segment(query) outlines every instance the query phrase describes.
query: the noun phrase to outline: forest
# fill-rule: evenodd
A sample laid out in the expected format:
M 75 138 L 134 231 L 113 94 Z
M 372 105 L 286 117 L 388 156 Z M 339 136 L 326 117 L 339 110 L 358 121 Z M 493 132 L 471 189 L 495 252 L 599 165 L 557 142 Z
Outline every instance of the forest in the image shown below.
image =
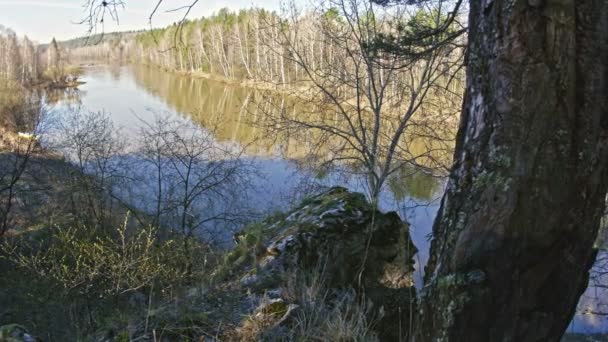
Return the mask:
M 194 0 L 181 7 L 162 0 L 149 1 L 149 26 L 127 31 L 103 32 L 108 21 L 119 23 L 134 1 L 86 0 L 78 24 L 88 34 L 74 39 L 59 33 L 48 42 L 37 42 L 0 25 L 0 342 L 71 341 L 608 341 L 608 230 L 605 225 L 608 184 L 608 3 L 599 0 L 491 1 L 439 0 L 336 0 L 288 1 L 272 10 L 261 7 L 223 9 L 199 18 L 191 13 L 207 4 Z M 176 22 L 164 27 L 153 24 L 160 12 L 176 14 Z

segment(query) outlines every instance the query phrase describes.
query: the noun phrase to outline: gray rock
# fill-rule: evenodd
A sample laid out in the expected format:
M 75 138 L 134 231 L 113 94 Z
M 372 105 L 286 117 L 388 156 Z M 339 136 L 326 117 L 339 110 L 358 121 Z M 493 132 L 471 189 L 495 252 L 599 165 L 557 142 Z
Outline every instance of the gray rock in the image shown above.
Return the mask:
M 414 256 L 417 251 L 409 236 L 409 226 L 394 212 L 383 213 L 371 206 L 363 194 L 350 192 L 346 188 L 335 187 L 305 201 L 282 218 L 265 224 L 271 231 L 267 233 L 268 238 L 262 242 L 262 249 L 258 243 L 255 253 L 255 275 L 250 272 L 241 279 L 241 284 L 258 293 L 264 293 L 281 287 L 291 273 L 322 274 L 324 285 L 330 289 L 355 289 L 357 294 L 372 302 L 374 310 L 371 314 L 381 318 L 377 325 L 381 340 L 397 340 L 400 326 L 407 326 L 410 311 L 415 305 L 415 291 L 413 277 Z M 289 320 L 281 320 L 273 328 L 276 334 Z M 279 302 L 280 298 L 274 298 L 276 307 L 283 305 L 285 309 L 291 304 Z M 257 312 L 264 312 L 259 307 Z

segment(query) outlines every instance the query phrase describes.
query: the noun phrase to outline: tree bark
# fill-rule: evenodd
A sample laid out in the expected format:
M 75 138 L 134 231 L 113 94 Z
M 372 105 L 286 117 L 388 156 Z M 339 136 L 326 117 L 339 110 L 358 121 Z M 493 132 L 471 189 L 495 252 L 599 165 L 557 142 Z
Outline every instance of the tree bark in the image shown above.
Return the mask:
M 594 245 L 604 207 L 608 178 L 608 46 L 608 2 L 601 0 L 486 0 L 470 1 L 467 85 L 453 167 L 439 213 L 434 225 L 430 257 L 421 298 L 416 341 L 559 341 L 573 315 L 579 298 L 588 283 L 588 272 L 596 254 Z

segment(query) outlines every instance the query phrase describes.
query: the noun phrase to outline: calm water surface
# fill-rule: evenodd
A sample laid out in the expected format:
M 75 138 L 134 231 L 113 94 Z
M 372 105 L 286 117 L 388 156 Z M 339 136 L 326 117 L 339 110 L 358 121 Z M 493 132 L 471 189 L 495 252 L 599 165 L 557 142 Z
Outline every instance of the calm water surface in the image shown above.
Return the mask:
M 136 140 L 144 121 L 153 122 L 156 116 L 186 117 L 197 123 L 210 122 L 222 122 L 214 132 L 216 140 L 247 146 L 246 157 L 252 160 L 260 172 L 259 177 L 255 177 L 254 186 L 243 196 L 248 206 L 261 212 L 288 208 L 302 193 L 302 184 L 341 185 L 360 191 L 364 188 L 357 180 L 338 177 L 315 178 L 301 168 L 296 167 L 296 160 L 306 154 L 306 146 L 296 143 L 270 143 L 266 140 L 258 141 L 265 133 L 255 124 L 264 110 L 253 104 L 256 93 L 251 89 L 177 75 L 150 68 L 138 66 L 89 66 L 82 80 L 86 82 L 75 93 L 58 95 L 50 100 L 50 105 L 56 113 L 67 111 L 76 106 L 88 111 L 107 113 L 126 138 Z M 397 211 L 410 222 L 412 238 L 419 249 L 417 264 L 423 266 L 428 258 L 428 238 L 443 188 L 442 181 L 418 172 L 391 181 L 381 201 L 383 209 Z M 607 331 L 605 318 L 593 315 L 576 315 L 570 330 L 584 332 Z M 591 287 L 583 297 L 579 306 L 584 310 L 602 309 L 599 298 L 606 297 L 607 292 Z M 417 281 L 420 285 L 422 267 L 418 267 Z

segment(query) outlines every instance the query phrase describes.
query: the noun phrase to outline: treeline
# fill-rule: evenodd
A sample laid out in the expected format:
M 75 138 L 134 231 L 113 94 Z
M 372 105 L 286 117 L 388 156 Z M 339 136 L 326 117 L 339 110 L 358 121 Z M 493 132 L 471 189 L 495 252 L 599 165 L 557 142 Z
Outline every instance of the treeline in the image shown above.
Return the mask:
M 44 68 L 41 56 L 41 50 L 37 44 L 32 41 L 26 36 L 19 38 L 15 32 L 7 28 L 0 26 L 0 78 L 5 82 L 10 81 L 17 82 L 24 85 L 36 82 L 42 75 Z
M 0 25 L 0 148 L 8 144 L 6 132 L 21 130 L 29 130 L 31 114 L 39 110 L 39 102 L 37 96 L 32 96 L 28 89 L 39 81 L 45 68 L 42 59 L 42 52 L 38 45 L 26 37 L 21 38 L 13 31 Z
M 66 41 L 60 42 L 59 46 L 69 52 L 70 59 L 83 61 L 100 60 L 126 61 L 134 58 L 133 49 L 136 38 L 142 31 L 128 31 L 126 32 L 116 32 L 92 35 L 73 39 Z
M 166 27 L 138 33 L 111 34 L 100 42 L 93 37 L 84 41 L 80 47 L 71 49 L 71 57 L 82 59 L 90 59 L 95 58 L 143 62 L 171 70 L 193 72 L 202 72 L 230 79 L 260 79 L 278 81 L 284 81 L 293 74 L 298 72 L 294 66 L 287 65 L 280 50 L 281 46 L 277 44 L 279 17 L 274 13 L 261 9 L 252 9 L 233 12 L 227 9 L 223 9 L 211 17 L 189 20 L 180 25 L 176 24 Z M 322 53 L 320 46 L 311 46 L 312 50 Z M 71 42 L 65 46 L 74 47 Z
M 344 32 L 349 31 L 348 25 L 336 9 L 318 10 L 291 18 L 281 16 L 277 13 L 257 8 L 253 8 L 236 12 L 224 9 L 209 17 L 188 20 L 183 23 L 144 32 L 127 32 L 106 37 L 101 42 L 93 37 L 84 41 L 79 47 L 75 48 L 73 42 L 69 44 L 72 58 L 91 59 L 96 58 L 144 63 L 159 66 L 165 69 L 183 72 L 197 72 L 234 80 L 254 80 L 285 84 L 310 78 L 297 59 L 305 58 L 313 70 L 319 66 L 340 63 L 345 58 L 343 49 L 334 48 L 335 37 L 327 37 L 327 26 L 344 26 Z M 423 10 L 406 18 L 404 25 L 410 28 L 419 27 Z M 382 20 L 382 31 L 390 32 L 392 28 L 388 27 L 387 20 Z M 301 56 L 293 56 L 295 52 Z
M 127 31 L 119 32 L 101 33 L 95 34 L 88 36 L 84 36 L 64 41 L 63 40 L 60 44 L 63 48 L 70 49 L 78 48 L 86 46 L 93 46 L 102 44 L 108 42 L 119 41 L 138 34 L 144 32 L 140 30 L 138 31 Z
M 66 48 L 62 47 L 53 39 L 49 44 L 41 45 L 31 40 L 26 36 L 19 38 L 15 32 L 8 28 L 0 26 L 0 78 L 5 84 L 8 83 L 13 88 L 18 86 L 25 87 L 30 87 L 37 84 L 44 83 L 57 86 L 63 86 L 68 85 L 76 79 L 78 74 L 75 69 L 71 67 Z
M 174 25 L 137 36 L 136 55 L 139 59 L 173 70 L 208 73 L 230 79 L 253 79 L 286 83 L 299 76 L 297 67 L 285 60 L 279 32 L 280 20 L 277 14 L 261 9 L 240 10 L 238 13 L 223 9 L 211 17 L 188 21 L 181 26 Z M 313 46 L 311 51 L 321 52 L 321 46 Z
M 78 85 L 77 81 L 80 70 L 71 66 L 65 48 L 60 47 L 54 38 L 50 44 L 41 45 L 31 40 L 26 36 L 20 37 L 11 29 L 0 26 L 0 149 L 10 146 L 14 143 L 14 136 L 18 131 L 29 132 L 34 132 L 44 108 L 42 98 L 46 95 L 47 104 L 50 98 L 50 90 L 54 88 L 61 89 Z

